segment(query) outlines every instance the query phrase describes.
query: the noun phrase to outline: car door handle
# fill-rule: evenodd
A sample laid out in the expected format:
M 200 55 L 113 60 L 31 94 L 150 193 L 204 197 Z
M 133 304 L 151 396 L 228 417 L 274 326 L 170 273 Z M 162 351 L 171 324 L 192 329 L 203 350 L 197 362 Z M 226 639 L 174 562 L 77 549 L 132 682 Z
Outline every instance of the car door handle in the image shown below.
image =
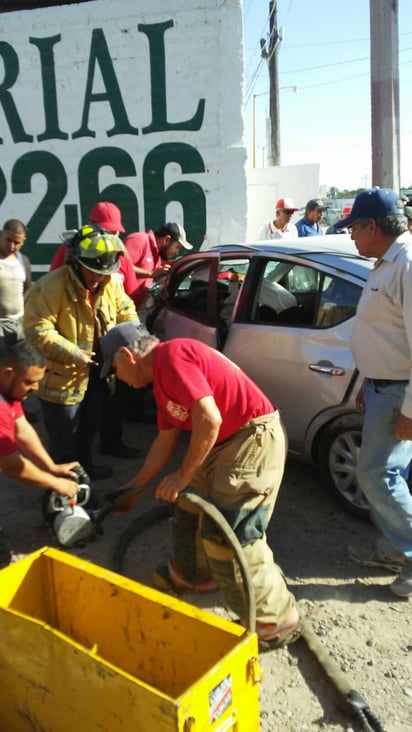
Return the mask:
M 336 376 L 341 376 L 345 375 L 345 369 L 342 367 L 336 366 L 330 362 L 319 362 L 317 363 L 310 363 L 308 366 L 309 370 L 314 371 L 325 374 Z

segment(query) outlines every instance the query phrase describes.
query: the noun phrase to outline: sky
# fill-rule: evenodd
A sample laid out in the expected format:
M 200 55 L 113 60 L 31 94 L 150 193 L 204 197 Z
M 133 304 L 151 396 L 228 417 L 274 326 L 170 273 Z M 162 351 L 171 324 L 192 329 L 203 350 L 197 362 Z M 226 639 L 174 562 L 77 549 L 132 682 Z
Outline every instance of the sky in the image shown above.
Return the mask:
M 369 0 L 346 0 L 340 3 L 329 0 L 277 0 L 277 25 L 284 30 L 278 53 L 280 134 L 281 165 L 320 163 L 320 186 L 354 189 L 372 186 L 371 173 L 370 35 L 369 18 Z M 269 39 L 269 0 L 243 0 L 245 67 L 245 133 L 249 165 L 253 167 L 253 148 L 256 167 L 267 165 L 266 121 L 269 115 L 269 78 L 267 62 L 260 57 L 260 39 Z M 399 43 L 401 188 L 412 187 L 412 109 L 411 98 L 412 48 L 412 0 L 398 0 Z M 371 0 L 377 3 L 391 0 Z

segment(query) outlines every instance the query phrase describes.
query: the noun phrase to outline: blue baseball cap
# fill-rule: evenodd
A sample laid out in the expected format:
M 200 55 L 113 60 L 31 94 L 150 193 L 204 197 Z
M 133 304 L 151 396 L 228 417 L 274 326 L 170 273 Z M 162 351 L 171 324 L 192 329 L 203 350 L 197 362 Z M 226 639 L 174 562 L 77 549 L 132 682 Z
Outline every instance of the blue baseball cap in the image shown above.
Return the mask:
M 102 338 L 100 342 L 100 346 L 103 362 L 100 374 L 100 378 L 105 378 L 111 370 L 113 358 L 120 347 L 125 346 L 131 346 L 144 337 L 150 336 L 149 332 L 145 326 L 136 320 L 122 323 L 111 328 Z
M 351 227 L 358 219 L 376 219 L 393 215 L 404 216 L 404 204 L 398 193 L 391 189 L 385 188 L 372 188 L 360 192 L 356 197 L 351 212 L 349 216 L 336 222 L 335 228 Z

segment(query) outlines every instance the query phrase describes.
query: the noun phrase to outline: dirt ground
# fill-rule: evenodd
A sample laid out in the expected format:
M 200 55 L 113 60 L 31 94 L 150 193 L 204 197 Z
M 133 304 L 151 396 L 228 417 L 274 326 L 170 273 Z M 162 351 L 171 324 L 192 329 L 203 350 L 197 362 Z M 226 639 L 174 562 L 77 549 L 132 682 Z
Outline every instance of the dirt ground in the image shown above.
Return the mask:
M 356 567 L 346 556 L 345 549 L 350 542 L 372 542 L 375 535 L 373 527 L 346 514 L 326 492 L 315 469 L 289 459 L 276 510 L 268 534 L 277 560 L 284 570 L 290 588 L 298 600 L 301 612 L 309 618 L 320 641 L 346 676 L 352 687 L 360 693 L 387 732 L 410 732 L 412 725 L 412 605 L 410 601 L 398 599 L 387 588 L 394 577 L 383 571 Z M 269 651 L 260 655 L 260 663 L 265 675 L 260 690 L 261 732 L 308 732 L 312 730 L 331 730 L 335 732 L 365 729 L 330 683 L 311 654 L 304 640 L 300 640 L 285 649 Z M 44 523 L 41 511 L 41 491 L 13 485 L 1 476 L 0 524 L 7 534 L 16 559 L 43 546 L 57 546 L 53 533 Z M 129 577 L 150 584 L 152 570 L 169 548 L 170 520 L 157 525 L 131 544 L 124 561 L 123 570 Z M 103 525 L 103 534 L 84 546 L 69 551 L 104 567 L 113 568 L 113 557 L 120 536 L 136 515 L 152 505 L 152 498 L 144 498 L 128 516 L 108 516 Z M 98 497 L 120 485 L 133 474 L 140 462 L 113 460 L 114 478 L 93 483 L 93 494 Z M 127 424 L 125 441 L 132 445 L 140 445 L 144 454 L 155 434 L 155 426 Z M 229 618 L 222 597 L 218 594 L 204 597 L 185 595 L 181 598 Z

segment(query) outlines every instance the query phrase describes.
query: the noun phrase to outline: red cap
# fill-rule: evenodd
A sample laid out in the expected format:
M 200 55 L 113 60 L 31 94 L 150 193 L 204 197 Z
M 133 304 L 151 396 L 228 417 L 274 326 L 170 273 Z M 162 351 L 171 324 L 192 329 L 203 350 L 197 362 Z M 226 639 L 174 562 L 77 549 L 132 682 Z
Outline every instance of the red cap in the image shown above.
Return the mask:
M 294 204 L 291 198 L 281 198 L 277 201 L 276 206 L 276 210 L 281 209 L 283 209 L 292 211 L 296 211 L 299 209 Z
M 352 210 L 352 206 L 345 206 L 342 211 L 342 215 L 347 216 L 348 216 L 351 214 Z
M 121 232 L 125 232 L 121 219 L 121 212 L 117 206 L 107 201 L 103 201 L 96 204 L 92 209 L 90 213 L 90 222 L 96 224 L 110 233 Z

